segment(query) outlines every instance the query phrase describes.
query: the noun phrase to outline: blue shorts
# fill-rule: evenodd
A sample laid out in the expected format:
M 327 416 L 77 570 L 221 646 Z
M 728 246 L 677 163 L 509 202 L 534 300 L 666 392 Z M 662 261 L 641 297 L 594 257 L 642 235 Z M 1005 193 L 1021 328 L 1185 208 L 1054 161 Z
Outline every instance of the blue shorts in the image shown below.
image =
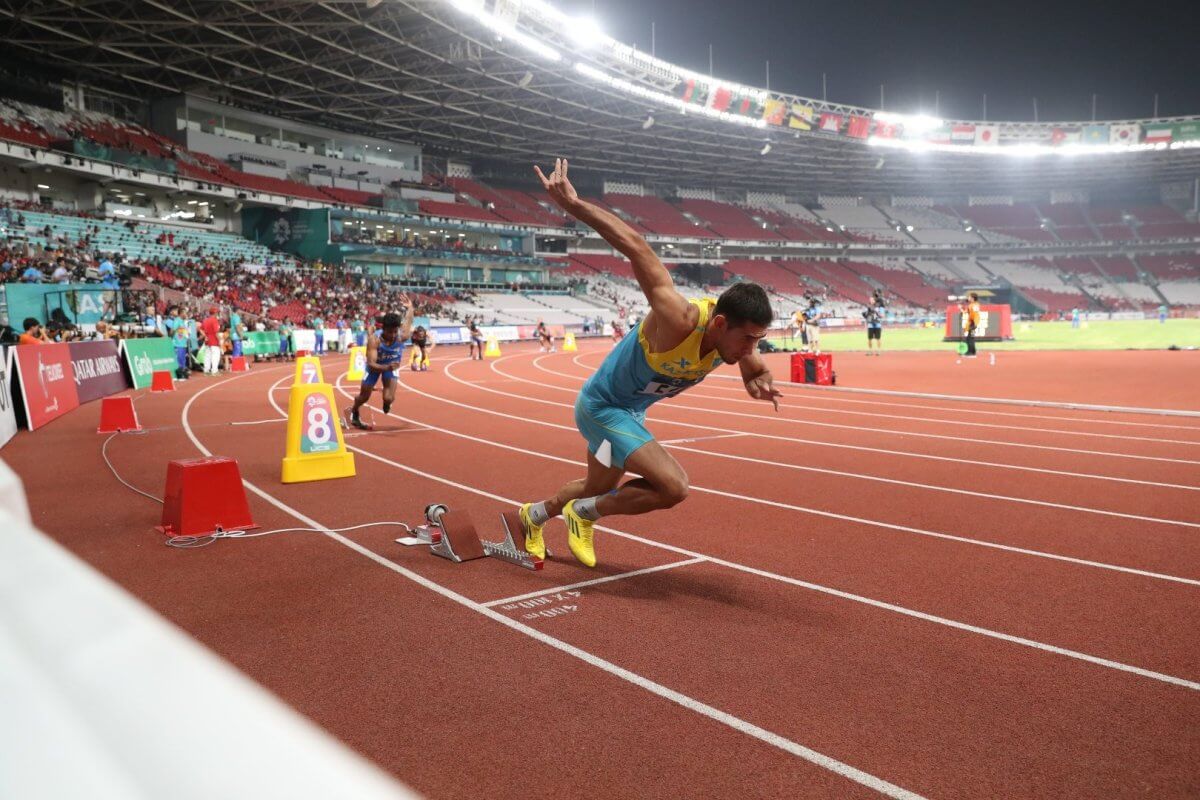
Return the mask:
M 241 339 L 236 339 L 232 341 L 232 356 L 243 356 L 243 347 Z
M 611 450 L 610 466 L 623 468 L 628 457 L 639 448 L 654 439 L 644 425 L 645 413 L 612 405 L 582 392 L 575 402 L 575 419 L 577 427 L 587 442 L 589 452 L 598 457 L 603 443 L 608 440 Z
M 395 381 L 394 366 L 393 369 L 384 372 L 368 370 L 366 375 L 361 382 L 361 387 L 374 387 L 382 376 L 385 386 Z

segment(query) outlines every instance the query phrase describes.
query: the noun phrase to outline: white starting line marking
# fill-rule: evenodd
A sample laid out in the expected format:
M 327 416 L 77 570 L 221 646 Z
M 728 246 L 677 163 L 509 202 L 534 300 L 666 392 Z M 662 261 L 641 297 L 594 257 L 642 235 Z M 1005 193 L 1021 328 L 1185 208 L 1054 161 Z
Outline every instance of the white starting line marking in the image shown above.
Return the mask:
M 533 598 L 541 596 L 624 579 L 708 561 L 706 557 L 696 557 L 679 561 L 621 573 L 571 584 L 553 587 L 520 595 L 500 599 L 482 603 L 486 608 Z

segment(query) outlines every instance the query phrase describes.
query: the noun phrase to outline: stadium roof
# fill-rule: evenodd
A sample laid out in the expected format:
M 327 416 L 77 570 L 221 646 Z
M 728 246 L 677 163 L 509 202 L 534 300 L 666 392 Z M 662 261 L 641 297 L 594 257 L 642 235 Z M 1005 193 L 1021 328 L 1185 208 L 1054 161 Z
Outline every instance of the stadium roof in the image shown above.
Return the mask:
M 6 43 L 25 59 L 64 70 L 81 82 L 143 99 L 186 92 L 274 115 L 357 133 L 420 144 L 428 153 L 525 171 L 530 163 L 566 154 L 577 168 L 611 179 L 632 178 L 654 184 L 748 189 L 793 194 L 985 194 L 1148 186 L 1200 177 L 1200 147 L 1067 155 L 1058 152 L 1020 157 L 932 148 L 915 153 L 860 139 L 771 126 L 680 104 L 678 89 L 689 73 L 625 48 L 598 46 L 541 0 L 183 0 L 0 0 L 0 30 Z M 1043 141 L 1056 123 L 1002 125 L 1000 139 Z M 844 118 L 873 111 L 773 94 L 787 103 L 801 101 Z M 769 96 L 761 90 L 739 87 L 761 101 Z

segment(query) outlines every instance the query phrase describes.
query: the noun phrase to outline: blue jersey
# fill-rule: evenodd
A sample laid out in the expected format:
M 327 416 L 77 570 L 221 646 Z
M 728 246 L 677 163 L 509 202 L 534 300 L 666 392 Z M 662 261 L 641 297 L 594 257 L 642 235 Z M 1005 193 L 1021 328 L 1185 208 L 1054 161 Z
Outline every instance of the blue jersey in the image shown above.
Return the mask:
M 678 346 L 667 352 L 655 353 L 645 337 L 642 322 L 637 325 L 632 336 L 624 337 L 585 384 L 581 394 L 584 399 L 641 413 L 658 400 L 676 395 L 697 384 L 723 362 L 716 350 L 702 356 L 699 348 L 716 301 L 710 298 L 689 300 L 700 309 L 696 327 Z
M 405 343 L 398 335 L 396 341 L 390 345 L 386 343 L 380 337 L 378 340 L 378 346 L 376 363 L 389 367 L 389 371 L 402 362 Z

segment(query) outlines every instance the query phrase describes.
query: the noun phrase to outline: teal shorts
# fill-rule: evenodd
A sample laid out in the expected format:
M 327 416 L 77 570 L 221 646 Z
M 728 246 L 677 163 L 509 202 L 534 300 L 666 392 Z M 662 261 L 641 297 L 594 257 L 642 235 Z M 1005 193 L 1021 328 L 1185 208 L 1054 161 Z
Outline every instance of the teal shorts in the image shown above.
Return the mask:
M 607 466 L 624 468 L 627 458 L 640 447 L 654 439 L 645 426 L 645 413 L 612 405 L 582 392 L 577 398 L 574 409 L 577 428 L 587 441 L 589 452 Z

